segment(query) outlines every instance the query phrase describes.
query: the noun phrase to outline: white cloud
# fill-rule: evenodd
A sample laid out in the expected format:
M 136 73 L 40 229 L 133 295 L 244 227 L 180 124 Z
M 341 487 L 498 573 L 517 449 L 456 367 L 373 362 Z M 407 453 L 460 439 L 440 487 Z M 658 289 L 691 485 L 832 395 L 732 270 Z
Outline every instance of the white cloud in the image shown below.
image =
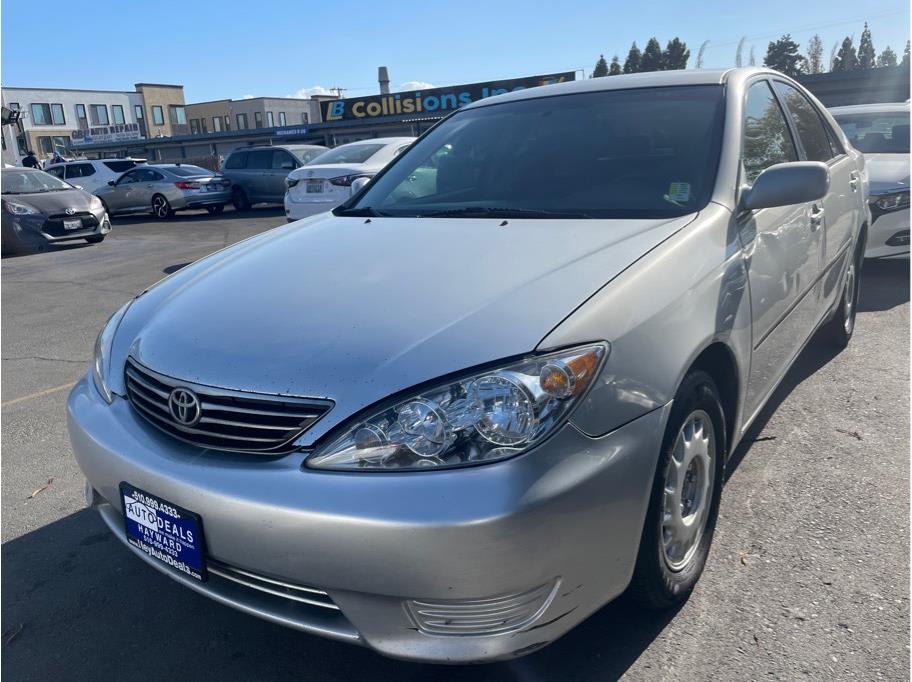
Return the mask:
M 315 86 L 302 88 L 291 94 L 287 97 L 307 99 L 315 95 L 333 95 L 334 93 L 321 85 L 317 85 Z
M 430 83 L 421 81 L 407 81 L 400 84 L 398 91 L 407 91 L 429 89 L 436 87 L 436 86 Z
M 254 95 L 250 94 L 246 94 L 242 96 L 242 99 L 253 99 L 254 97 Z

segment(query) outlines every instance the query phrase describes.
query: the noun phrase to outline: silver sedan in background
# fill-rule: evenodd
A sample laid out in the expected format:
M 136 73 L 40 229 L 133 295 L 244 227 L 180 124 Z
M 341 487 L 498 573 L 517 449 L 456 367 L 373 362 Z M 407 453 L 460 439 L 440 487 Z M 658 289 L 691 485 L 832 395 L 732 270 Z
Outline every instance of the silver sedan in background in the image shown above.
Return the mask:
M 150 213 L 163 220 L 172 217 L 175 211 L 205 208 L 210 214 L 219 214 L 231 199 L 231 181 L 200 166 L 176 164 L 157 164 L 138 167 L 123 174 L 119 178 L 96 190 L 95 194 L 101 199 L 110 215 Z

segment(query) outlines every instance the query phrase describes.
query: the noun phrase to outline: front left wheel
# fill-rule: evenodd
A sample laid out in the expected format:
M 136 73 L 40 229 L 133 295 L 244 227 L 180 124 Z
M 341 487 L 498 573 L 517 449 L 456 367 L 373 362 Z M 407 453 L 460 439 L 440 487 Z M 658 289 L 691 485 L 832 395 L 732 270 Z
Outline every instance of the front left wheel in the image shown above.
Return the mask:
M 718 390 L 711 376 L 702 370 L 694 370 L 687 375 L 675 397 L 665 434 L 654 480 L 630 592 L 632 597 L 646 607 L 654 609 L 666 608 L 687 598 L 702 573 L 708 556 L 717 517 L 722 484 L 726 449 L 725 423 Z

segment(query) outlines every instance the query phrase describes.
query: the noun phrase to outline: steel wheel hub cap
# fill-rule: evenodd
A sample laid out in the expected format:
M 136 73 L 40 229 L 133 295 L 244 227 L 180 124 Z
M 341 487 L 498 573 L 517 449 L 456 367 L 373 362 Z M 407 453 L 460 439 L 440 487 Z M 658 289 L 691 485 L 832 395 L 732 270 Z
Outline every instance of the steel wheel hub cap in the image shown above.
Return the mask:
M 676 572 L 684 569 L 691 560 L 702 538 L 711 503 L 715 469 L 715 440 L 713 424 L 708 414 L 702 410 L 696 410 L 688 417 L 677 436 L 665 474 L 661 539 L 664 560 L 670 569 Z

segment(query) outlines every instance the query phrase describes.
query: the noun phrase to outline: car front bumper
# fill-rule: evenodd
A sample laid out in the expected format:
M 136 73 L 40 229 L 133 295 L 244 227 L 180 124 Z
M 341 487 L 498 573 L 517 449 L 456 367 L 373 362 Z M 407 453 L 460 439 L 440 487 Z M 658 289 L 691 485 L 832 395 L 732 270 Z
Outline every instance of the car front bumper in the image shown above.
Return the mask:
M 67 219 L 80 219 L 83 227 L 67 231 L 63 226 L 63 217 L 51 217 L 43 214 L 33 215 L 14 216 L 9 219 L 8 226 L 9 235 L 21 243 L 34 246 L 83 239 L 97 235 L 105 235 L 111 231 L 110 219 L 102 207 L 96 210 L 78 212 L 72 216 L 66 216 Z
M 502 659 L 526 654 L 552 642 L 625 589 L 632 575 L 668 406 L 652 412 L 598 439 L 589 438 L 569 424 L 532 452 L 510 460 L 467 469 L 414 473 L 354 473 L 320 472 L 303 468 L 303 452 L 276 458 L 201 450 L 177 441 L 147 425 L 122 397 L 106 405 L 88 376 L 77 383 L 68 400 L 68 426 L 76 458 L 88 481 L 89 499 L 121 541 L 126 542 L 118 487 L 122 480 L 201 515 L 210 569 L 225 566 L 268 585 L 292 585 L 324 593 L 336 609 L 310 606 L 215 576 L 200 583 L 131 549 L 177 581 L 216 600 L 265 619 L 308 632 L 366 645 L 386 655 L 408 659 L 451 663 Z M 513 613 L 537 594 L 541 595 L 521 626 L 494 634 L 481 618 L 434 629 L 416 615 L 423 604 L 454 612 Z
M 872 211 L 872 224 L 868 234 L 865 254 L 865 258 L 908 258 L 910 250 L 910 208 L 884 213 L 876 214 Z

